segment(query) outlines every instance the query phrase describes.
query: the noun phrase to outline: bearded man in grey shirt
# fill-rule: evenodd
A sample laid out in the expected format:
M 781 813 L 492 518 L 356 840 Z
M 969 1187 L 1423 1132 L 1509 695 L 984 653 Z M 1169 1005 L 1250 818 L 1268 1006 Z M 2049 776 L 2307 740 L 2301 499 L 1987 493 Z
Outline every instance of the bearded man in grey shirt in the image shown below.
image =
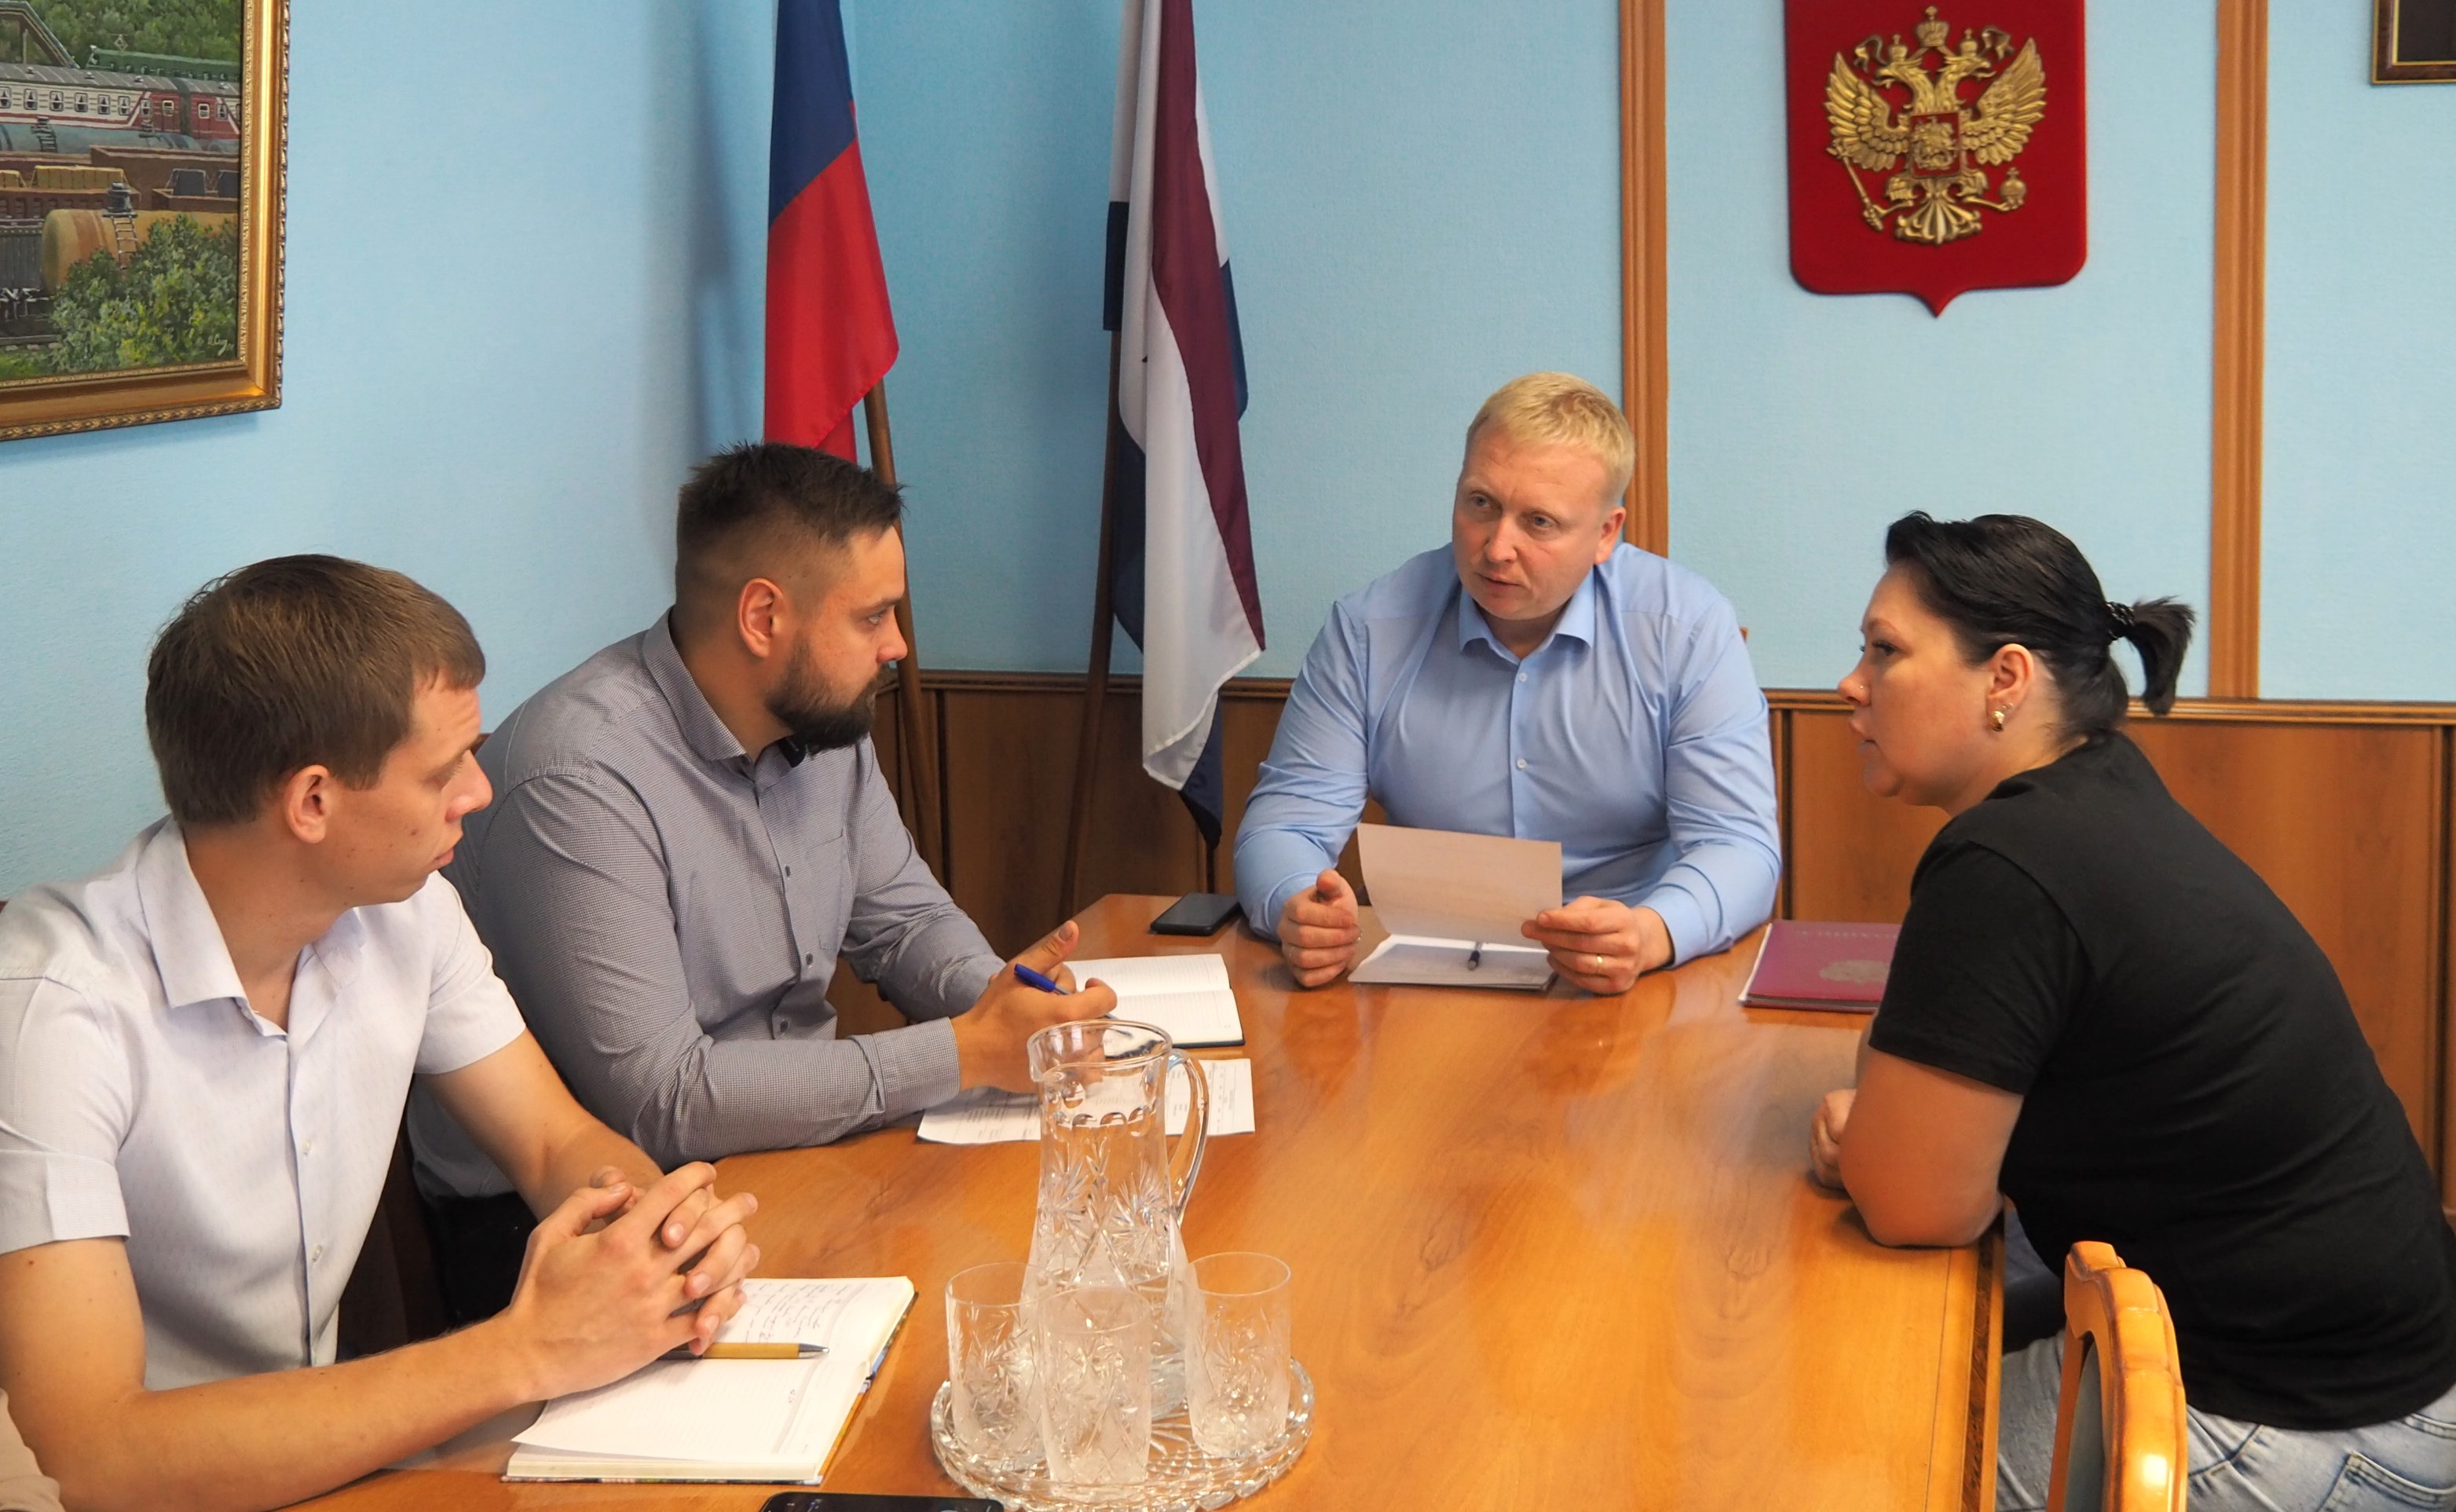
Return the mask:
M 906 573 L 897 492 L 854 464 L 808 448 L 764 442 L 731 449 L 697 468 L 678 500 L 676 604 L 648 628 L 602 651 L 520 705 L 479 751 L 497 801 L 474 816 L 448 875 L 538 1039 L 583 1106 L 665 1162 L 829 1142 L 927 1108 L 976 1084 L 1028 1090 L 1024 1042 L 1042 1026 L 1111 1011 L 1115 997 L 1097 983 L 1069 997 L 1033 991 L 1013 976 L 926 868 L 900 819 L 868 737 L 879 670 L 907 652 L 893 622 Z M 508 1296 L 530 1218 L 502 1178 L 440 1110 L 420 1100 L 410 1116 L 419 1175 L 443 1249 L 445 1292 L 457 1319 L 484 1316 Z M 841 1037 L 826 992 L 840 955 L 915 1023 L 876 1034 Z M 1076 939 L 1071 923 L 1017 959 L 1072 986 L 1060 963 Z

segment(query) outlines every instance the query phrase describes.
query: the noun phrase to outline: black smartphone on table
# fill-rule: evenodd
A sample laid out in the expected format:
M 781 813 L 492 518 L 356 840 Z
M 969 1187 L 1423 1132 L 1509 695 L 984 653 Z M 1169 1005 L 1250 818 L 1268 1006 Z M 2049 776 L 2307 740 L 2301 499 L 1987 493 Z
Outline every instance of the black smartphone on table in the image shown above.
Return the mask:
M 1002 1512 L 1000 1502 L 954 1496 L 859 1494 L 794 1491 L 773 1494 L 763 1504 L 761 1512 Z
M 1185 894 L 1152 921 L 1150 931 L 1156 934 L 1204 936 L 1215 933 L 1239 912 L 1239 900 L 1233 894 L 1197 892 Z

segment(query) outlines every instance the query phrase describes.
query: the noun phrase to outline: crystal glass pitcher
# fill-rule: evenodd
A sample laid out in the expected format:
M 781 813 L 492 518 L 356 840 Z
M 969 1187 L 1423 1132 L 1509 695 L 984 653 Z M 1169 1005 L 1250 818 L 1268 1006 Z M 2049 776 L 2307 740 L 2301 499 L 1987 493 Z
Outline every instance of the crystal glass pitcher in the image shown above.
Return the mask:
M 1189 1272 L 1178 1223 L 1199 1174 L 1207 1133 L 1207 1087 L 1200 1065 L 1182 1054 L 1159 1028 L 1117 1020 L 1095 1020 L 1053 1026 L 1034 1034 L 1028 1044 L 1029 1067 L 1036 1087 L 1040 1124 L 1040 1177 L 1026 1283 L 1028 1297 L 1056 1287 L 1122 1285 L 1143 1294 L 1152 1308 L 1153 1416 L 1165 1416 L 1185 1401 L 1183 1344 Z M 1183 1065 L 1191 1102 L 1185 1130 L 1172 1145 L 1166 1134 L 1166 1093 L 1171 1068 Z

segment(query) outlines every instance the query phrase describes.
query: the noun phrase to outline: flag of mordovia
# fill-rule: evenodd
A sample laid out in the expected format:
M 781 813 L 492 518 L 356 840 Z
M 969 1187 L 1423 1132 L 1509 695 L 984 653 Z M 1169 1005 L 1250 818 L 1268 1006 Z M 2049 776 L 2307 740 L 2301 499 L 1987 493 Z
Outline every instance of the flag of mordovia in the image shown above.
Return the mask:
M 1197 78 L 1192 0 L 1126 0 L 1120 47 L 1110 211 L 1106 324 L 1119 333 L 1119 375 L 1110 434 L 1115 511 L 1113 593 L 1119 621 L 1144 652 L 1142 758 L 1149 774 L 1180 793 L 1210 841 L 1219 839 L 1222 795 L 1217 707 L 1218 687 L 1259 656 L 1263 642 L 1238 432 L 1245 398 L 1243 363 L 1205 113 Z

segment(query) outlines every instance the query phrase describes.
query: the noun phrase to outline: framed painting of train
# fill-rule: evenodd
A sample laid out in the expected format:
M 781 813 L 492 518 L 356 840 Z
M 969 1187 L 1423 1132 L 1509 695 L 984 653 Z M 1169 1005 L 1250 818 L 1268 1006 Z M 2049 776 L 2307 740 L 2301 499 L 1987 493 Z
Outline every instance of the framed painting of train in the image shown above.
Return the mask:
M 288 0 L 0 0 L 0 439 L 271 408 L 278 405 Z
M 2456 82 L 2456 0 L 2375 0 L 2373 76 L 2373 83 Z

